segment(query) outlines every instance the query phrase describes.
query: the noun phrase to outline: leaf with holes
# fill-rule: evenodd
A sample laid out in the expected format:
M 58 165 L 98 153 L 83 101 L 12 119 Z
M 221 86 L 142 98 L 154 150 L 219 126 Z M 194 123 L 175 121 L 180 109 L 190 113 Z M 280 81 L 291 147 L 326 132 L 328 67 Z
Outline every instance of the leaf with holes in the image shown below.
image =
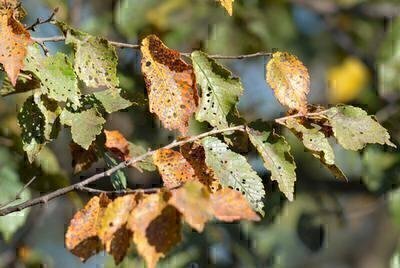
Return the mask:
M 28 98 L 25 102 L 18 115 L 18 121 L 22 131 L 21 134 L 24 152 L 26 152 L 29 160 L 32 163 L 45 144 L 49 141 L 55 138 L 58 133 L 59 125 L 58 117 L 61 111 L 61 110 L 57 103 L 49 99 L 44 95 L 35 94 L 35 95 Z
M 303 143 L 306 148 L 329 169 L 330 169 L 335 176 L 341 179 L 346 179 L 346 177 L 342 171 L 335 164 L 335 156 L 332 148 L 325 134 L 321 131 L 321 127 L 315 124 L 311 124 L 305 125 L 300 119 L 290 118 L 286 120 L 285 119 L 284 123 Z
M 193 63 L 197 81 L 199 84 L 202 92 L 200 105 L 195 117 L 199 121 L 206 121 L 214 127 L 220 128 L 224 128 L 228 127 L 227 117 L 229 113 L 236 105 L 239 99 L 239 97 L 243 92 L 243 87 L 239 79 L 232 76 L 232 73 L 217 63 L 214 59 L 210 58 L 204 53 L 199 51 L 194 51 L 191 56 Z
M 197 110 L 198 98 L 193 68 L 182 60 L 178 51 L 172 50 L 166 47 L 156 35 L 150 35 L 143 40 L 141 45 L 142 59 L 142 72 L 145 79 L 149 97 L 149 102 L 150 112 L 156 113 L 163 124 L 167 129 L 173 130 L 177 129 L 184 135 L 187 133 L 189 120 L 192 114 Z
M 377 122 L 374 117 L 368 115 L 365 111 L 360 108 L 350 106 L 346 106 L 342 106 L 332 107 L 324 114 L 328 119 L 332 127 L 334 135 L 338 141 L 345 149 L 352 150 L 359 150 L 365 147 L 365 145 L 371 143 L 386 144 L 393 147 L 397 147 L 390 141 L 390 136 L 386 129 Z
M 82 147 L 87 150 L 92 143 L 101 132 L 103 128 L 104 123 L 106 122 L 104 118 L 99 113 L 95 108 L 91 108 L 80 112 L 72 112 L 67 109 L 63 110 L 60 116 L 61 123 L 71 127 L 72 138 L 74 142 L 78 144 Z
M 3 66 L 13 86 L 16 86 L 18 76 L 20 72 L 24 65 L 24 60 L 27 54 L 27 46 L 32 43 L 29 32 L 25 28 L 15 17 L 13 9 L 2 6 L 0 10 L 0 62 Z
M 72 66 L 67 56 L 61 52 L 47 57 L 42 55 L 38 46 L 33 45 L 28 47 L 28 55 L 25 59 L 25 65 L 24 70 L 29 71 L 36 75 L 40 79 L 42 86 L 41 88 L 44 95 L 45 93 L 51 98 L 57 101 L 65 102 L 69 100 L 78 107 L 79 105 L 80 92 L 78 86 L 78 82 Z
M 191 165 L 188 162 L 179 152 L 169 149 L 159 149 L 153 156 L 153 160 L 159 171 L 162 177 L 165 187 L 169 188 L 173 188 L 178 186 L 186 182 L 191 180 L 196 179 L 195 172 Z
M 207 137 L 202 140 L 202 144 L 204 148 L 206 157 L 206 164 L 212 169 L 222 186 L 235 189 L 243 194 L 254 209 L 263 215 L 263 200 L 265 193 L 262 180 L 248 163 L 245 157 L 229 150 L 227 145 L 214 137 Z
M 172 195 L 168 202 L 172 205 L 177 208 L 180 213 L 182 214 L 184 219 L 188 224 L 199 232 L 202 232 L 207 221 L 213 218 L 213 212 L 210 200 L 210 196 L 208 191 L 206 187 L 201 183 L 197 181 L 192 181 L 184 184 L 184 186 L 174 190 L 171 193 Z
M 298 111 L 303 114 L 307 113 L 307 95 L 310 90 L 310 77 L 307 69 L 299 59 L 293 55 L 285 52 L 277 52 L 273 54 L 272 58 L 268 63 L 266 67 L 266 79 L 268 83 L 274 91 L 276 97 L 281 104 Z
M 200 182 L 207 187 L 208 191 L 214 192 L 221 188 L 219 181 L 215 177 L 213 172 L 206 164 L 205 159 L 205 152 L 203 146 L 198 143 L 195 142 L 191 143 L 186 143 L 180 147 L 180 151 L 183 156 L 188 162 L 192 167 L 194 169 L 195 175 Z
M 75 51 L 74 69 L 80 79 L 90 88 L 97 88 L 104 87 L 114 89 L 119 86 L 119 80 L 117 76 L 117 66 L 118 62 L 116 52 L 114 46 L 110 45 L 108 41 L 99 37 L 95 37 L 83 32 L 73 29 L 62 23 L 58 23 L 66 34 L 66 44 L 73 44 Z
M 129 215 L 136 205 L 136 195 L 131 194 L 116 198 L 113 202 L 108 205 L 101 220 L 100 226 L 98 234 L 102 242 L 105 246 L 106 251 L 112 255 L 113 255 L 116 265 L 120 263 L 126 254 L 130 244 L 132 237 L 132 231 L 127 228 L 126 226 Z
M 271 180 L 277 181 L 280 189 L 291 202 L 293 200 L 294 186 L 296 179 L 296 175 L 295 170 L 296 166 L 293 158 L 290 153 L 290 145 L 286 141 L 284 137 L 275 134 L 270 131 L 260 131 L 248 128 L 248 132 L 251 143 L 253 144 L 263 159 L 265 168 L 271 172 Z
M 95 196 L 88 202 L 84 208 L 75 214 L 68 227 L 65 237 L 65 244 L 68 250 L 69 250 L 84 261 L 93 255 L 99 252 L 103 247 L 100 239 L 98 236 L 98 231 L 100 226 L 101 220 L 106 208 L 110 201 L 104 194 L 99 197 Z
M 219 0 L 221 5 L 225 8 L 229 15 L 232 16 L 233 14 L 233 4 L 234 0 Z
M 229 222 L 240 220 L 244 220 L 259 221 L 260 217 L 253 210 L 251 206 L 245 197 L 239 192 L 235 190 L 227 188 L 224 188 L 211 195 L 211 203 L 214 216 L 218 219 L 222 221 Z
M 164 192 L 159 192 L 154 194 L 148 195 L 141 200 L 138 205 L 134 208 L 129 217 L 127 226 L 133 233 L 134 238 L 133 239 L 137 247 L 138 253 L 145 259 L 148 268 L 155 268 L 159 259 L 164 257 L 173 247 L 181 241 L 181 217 L 176 208 L 166 202 L 166 198 Z
M 119 190 L 125 190 L 127 186 L 127 179 L 125 174 L 123 170 L 121 169 L 120 169 L 113 173 L 112 173 L 110 177 L 112 185 L 113 185 L 114 189 Z M 110 154 L 108 153 L 104 153 L 104 160 L 107 165 L 108 169 L 109 169 L 113 168 L 119 164 L 115 158 Z

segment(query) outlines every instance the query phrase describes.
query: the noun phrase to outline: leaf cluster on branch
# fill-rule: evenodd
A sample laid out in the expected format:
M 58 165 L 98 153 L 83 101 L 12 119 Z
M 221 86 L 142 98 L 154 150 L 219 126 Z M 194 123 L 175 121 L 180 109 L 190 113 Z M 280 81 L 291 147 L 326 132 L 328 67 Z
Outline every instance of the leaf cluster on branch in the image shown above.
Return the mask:
M 0 209 L 0 216 L 50 200 L 73 190 L 87 190 L 86 185 L 109 175 L 117 193 L 123 195 L 112 200 L 104 193 L 91 199 L 72 219 L 66 235 L 67 249 L 84 260 L 103 249 L 113 255 L 116 263 L 121 262 L 133 240 L 149 267 L 154 267 L 159 259 L 180 241 L 182 220 L 199 232 L 203 230 L 205 223 L 213 218 L 223 221 L 258 220 L 260 215 L 264 215 L 263 207 L 265 195 L 264 183 L 248 162 L 246 157 L 236 152 L 232 136 L 244 134 L 258 152 L 271 176 L 288 200 L 293 201 L 296 177 L 296 166 L 289 144 L 274 125 L 261 122 L 247 123 L 240 115 L 236 106 L 244 90 L 242 83 L 225 67 L 203 51 L 195 51 L 190 54 L 181 53 L 165 46 L 157 36 L 151 35 L 142 40 L 140 46 L 117 43 L 76 30 L 61 22 L 54 23 L 63 33 L 64 37 L 33 40 L 27 30 L 19 21 L 19 9 L 3 0 L 0 9 L 0 62 L 9 77 L 1 90 L 2 95 L 31 91 L 31 95 L 24 103 L 18 115 L 22 144 L 31 163 L 46 144 L 56 139 L 61 125 L 70 127 L 73 141 L 71 148 L 75 173 L 87 169 L 100 158 L 104 158 L 109 169 L 78 183 L 21 204 Z M 328 108 L 309 104 L 307 98 L 310 88 L 310 77 L 307 69 L 297 57 L 287 52 L 274 52 L 266 67 L 266 80 L 280 103 L 288 109 L 288 114 L 274 122 L 292 131 L 302 142 L 307 150 L 339 178 L 346 177 L 337 165 L 329 139 L 333 135 L 345 149 L 358 150 L 371 143 L 394 146 L 387 131 L 375 119 L 360 108 L 342 105 Z M 135 103 L 118 84 L 116 47 L 139 48 L 142 56 L 141 67 L 149 97 L 149 110 L 156 115 L 166 129 L 179 132 L 183 137 L 161 149 L 150 151 L 130 142 L 117 131 L 103 130 L 107 115 L 130 107 Z M 126 175 L 121 169 L 131 166 L 142 171 L 158 169 L 164 187 L 153 191 L 127 189 Z M 62 53 L 50 55 L 45 47 L 45 41 L 63 41 L 74 49 L 74 55 L 70 57 Z M 210 124 L 213 130 L 196 136 L 187 136 L 191 118 Z M 221 0 L 221 4 L 232 14 L 232 1 Z M 258 52 L 250 56 L 264 55 Z M 233 58 L 246 58 L 242 55 Z

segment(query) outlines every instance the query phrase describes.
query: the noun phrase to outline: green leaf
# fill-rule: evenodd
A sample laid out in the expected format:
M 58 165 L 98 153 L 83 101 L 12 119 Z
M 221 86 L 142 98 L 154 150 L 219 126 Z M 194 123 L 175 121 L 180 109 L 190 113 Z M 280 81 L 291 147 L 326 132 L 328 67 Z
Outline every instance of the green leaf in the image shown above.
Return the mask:
M 18 115 L 18 121 L 22 131 L 21 133 L 23 148 L 27 153 L 29 161 L 32 163 L 45 144 L 53 139 L 57 136 L 59 128 L 59 123 L 58 119 L 61 109 L 55 101 L 49 99 L 44 95 L 35 94 L 35 95 L 28 98 L 25 102 Z
M 122 190 L 126 189 L 127 185 L 127 180 L 124 172 L 121 169 L 110 175 L 112 186 L 113 184 L 114 189 L 118 190 Z M 113 157 L 108 153 L 104 153 L 104 159 L 106 164 L 109 169 L 114 167 L 118 165 L 119 164 L 115 158 Z
M 211 168 L 223 187 L 230 187 L 238 191 L 242 192 L 253 208 L 261 214 L 264 215 L 263 208 L 264 205 L 262 200 L 265 195 L 263 184 L 261 179 L 248 163 L 245 157 L 229 150 L 227 145 L 214 137 L 207 137 L 202 140 L 203 147 L 205 148 L 206 162 L 207 166 Z
M 239 79 L 232 76 L 232 73 L 217 63 L 214 59 L 210 58 L 204 53 L 199 51 L 195 51 L 191 55 L 197 81 L 201 88 L 201 102 L 196 115 L 196 119 L 201 122 L 206 121 L 212 125 L 213 127 L 222 128 L 228 127 L 228 123 L 226 118 L 229 113 L 236 105 L 243 90 L 242 84 Z
M 73 68 L 66 55 L 61 53 L 46 57 L 41 54 L 40 49 L 36 46 L 28 46 L 28 55 L 25 60 L 25 70 L 30 71 L 36 75 L 40 79 L 42 86 L 41 88 L 43 93 L 48 95 L 51 98 L 55 100 L 65 102 L 69 100 L 76 105 L 79 105 L 79 101 L 80 93 L 77 80 Z
M 137 163 L 134 165 L 140 169 L 148 171 L 153 171 L 157 170 L 157 168 L 154 164 L 153 162 L 153 158 L 150 156 Z M 134 158 L 144 154 L 147 152 L 142 146 L 128 142 L 129 146 L 129 154 L 131 158 Z
M 100 134 L 106 121 L 96 109 L 97 108 L 92 108 L 82 111 L 74 112 L 64 109 L 61 114 L 60 119 L 62 124 L 67 125 L 71 127 L 72 139 L 83 148 L 87 150 L 89 149 L 89 147 L 96 138 L 96 136 Z
M 0 204 L 6 203 L 15 198 L 16 194 L 22 189 L 23 185 L 19 180 L 18 175 L 14 170 L 7 166 L 3 166 L 0 170 Z M 29 213 L 29 208 L 21 211 L 12 213 L 5 216 L 0 217 L 0 232 L 5 240 L 8 241 L 12 238 L 13 234 L 24 224 Z M 29 189 L 25 189 L 21 194 L 21 198 L 18 202 L 26 201 L 31 198 L 31 194 Z
M 117 88 L 119 85 L 119 80 L 117 76 L 117 67 L 118 61 L 115 49 L 107 40 L 99 37 L 95 37 L 83 32 L 70 28 L 63 24 L 62 27 L 65 32 L 66 30 L 66 44 L 73 44 L 75 51 L 74 69 L 78 76 L 88 87 L 95 88 L 103 87 L 110 88 Z
M 329 169 L 330 169 L 336 178 L 346 179 L 346 177 L 340 169 L 335 163 L 335 157 L 334 152 L 325 134 L 321 130 L 321 126 L 314 124 L 305 125 L 298 119 L 293 118 L 289 118 L 283 123 L 300 139 L 301 139 L 305 147 L 318 159 Z
M 396 18 L 388 29 L 388 32 L 384 40 L 380 49 L 380 53 L 378 63 L 377 65 L 378 69 L 379 91 L 380 95 L 385 98 L 390 99 L 396 98 L 400 96 L 400 79 L 398 79 L 398 74 L 400 71 L 400 18 Z
M 130 107 L 132 104 L 132 102 L 122 96 L 123 92 L 122 89 L 108 89 L 110 90 L 106 90 L 99 92 L 93 93 L 93 96 L 98 100 L 99 100 L 102 105 L 106 111 L 107 113 L 111 113 Z
M 277 181 L 280 189 L 291 202 L 293 200 L 294 186 L 296 179 L 296 172 L 295 174 L 296 165 L 293 158 L 290 153 L 290 145 L 286 141 L 284 137 L 277 135 L 270 131 L 262 131 L 262 132 L 249 128 L 248 132 L 251 143 L 253 144 L 263 159 L 265 168 L 271 172 L 271 180 Z
M 375 119 L 374 117 L 368 115 L 365 111 L 360 108 L 349 106 L 343 106 L 331 107 L 325 114 L 331 125 L 335 136 L 340 144 L 346 149 L 356 151 L 364 148 L 366 144 L 371 143 L 386 144 L 393 147 L 397 147 L 390 141 L 390 136 L 385 128 L 380 125 Z

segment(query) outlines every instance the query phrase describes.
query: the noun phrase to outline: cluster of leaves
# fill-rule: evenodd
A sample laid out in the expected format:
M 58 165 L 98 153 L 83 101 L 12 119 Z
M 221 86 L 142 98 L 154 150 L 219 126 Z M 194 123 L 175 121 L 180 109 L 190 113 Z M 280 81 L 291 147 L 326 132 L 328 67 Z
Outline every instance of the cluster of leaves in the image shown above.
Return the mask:
M 141 170 L 153 170 L 157 168 L 162 178 L 164 188 L 151 193 L 137 192 L 111 200 L 104 195 L 92 198 L 83 210 L 79 211 L 72 220 L 66 235 L 67 248 L 84 260 L 103 249 L 113 255 L 117 263 L 123 259 L 132 240 L 151 268 L 180 240 L 181 219 L 198 231 L 202 231 L 205 223 L 213 217 L 225 221 L 245 219 L 258 220 L 258 214 L 264 215 L 263 204 L 265 193 L 263 182 L 244 157 L 236 152 L 231 139 L 232 129 L 244 132 L 263 160 L 265 168 L 271 172 L 271 180 L 277 181 L 279 187 L 288 200 L 293 200 L 296 177 L 296 165 L 286 139 L 277 133 L 277 128 L 255 122 L 240 126 L 234 122 L 243 121 L 236 108 L 238 101 L 244 90 L 240 80 L 214 59 L 202 51 L 195 51 L 190 55 L 191 65 L 183 60 L 180 53 L 165 46 L 157 36 L 151 35 L 143 39 L 140 46 L 142 57 L 141 66 L 148 92 L 149 108 L 159 119 L 166 129 L 179 131 L 187 140 L 190 119 L 194 116 L 197 121 L 205 122 L 222 134 L 224 141 L 210 135 L 202 137 L 193 142 L 182 142 L 179 151 L 167 147 L 147 154 L 153 158 L 140 158 L 147 151 L 127 141 L 118 131 L 103 131 L 106 115 L 130 107 L 132 103 L 120 88 L 116 70 L 118 61 L 115 47 L 103 38 L 95 37 L 71 28 L 63 23 L 56 23 L 64 34 L 66 44 L 73 44 L 74 54 L 73 58 L 61 53 L 53 55 L 42 54 L 39 46 L 32 43 L 29 33 L 18 20 L 18 9 L 9 5 L 1 4 L 0 41 L 2 41 L 0 60 L 8 76 L 9 81 L 2 90 L 3 95 L 32 91 L 32 95 L 25 102 L 18 117 L 22 133 L 23 147 L 31 163 L 47 143 L 56 138 L 61 124 L 70 127 L 73 141 L 71 147 L 76 172 L 89 168 L 101 155 L 109 167 L 136 157 L 141 159 L 133 166 Z M 342 105 L 330 108 L 308 105 L 307 98 L 310 88 L 310 80 L 307 68 L 294 56 L 285 52 L 275 52 L 266 66 L 266 81 L 273 90 L 278 101 L 289 109 L 288 116 L 278 119 L 277 123 L 291 130 L 301 140 L 308 151 L 325 165 L 339 178 L 346 178 L 335 162 L 335 157 L 328 138 L 334 136 L 345 149 L 360 150 L 369 142 L 394 146 L 387 131 L 375 119 L 360 108 Z M 116 190 L 126 189 L 126 178 L 121 170 L 110 176 Z M 221 0 L 221 4 L 232 14 L 232 1 Z M 105 136 L 105 142 L 100 142 L 100 136 Z

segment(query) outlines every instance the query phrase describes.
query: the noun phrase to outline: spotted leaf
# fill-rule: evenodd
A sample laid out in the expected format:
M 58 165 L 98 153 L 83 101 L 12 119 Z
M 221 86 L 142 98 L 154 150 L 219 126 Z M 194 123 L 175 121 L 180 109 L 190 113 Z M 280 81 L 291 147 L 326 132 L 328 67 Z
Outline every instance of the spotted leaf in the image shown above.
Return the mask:
M 198 97 L 197 93 L 193 68 L 182 60 L 179 52 L 169 49 L 154 35 L 150 35 L 143 40 L 141 45 L 142 59 L 142 72 L 144 76 L 148 93 L 150 111 L 156 114 L 167 129 L 173 130 L 177 129 L 184 135 L 187 133 L 189 120 L 191 116 L 197 109 Z

